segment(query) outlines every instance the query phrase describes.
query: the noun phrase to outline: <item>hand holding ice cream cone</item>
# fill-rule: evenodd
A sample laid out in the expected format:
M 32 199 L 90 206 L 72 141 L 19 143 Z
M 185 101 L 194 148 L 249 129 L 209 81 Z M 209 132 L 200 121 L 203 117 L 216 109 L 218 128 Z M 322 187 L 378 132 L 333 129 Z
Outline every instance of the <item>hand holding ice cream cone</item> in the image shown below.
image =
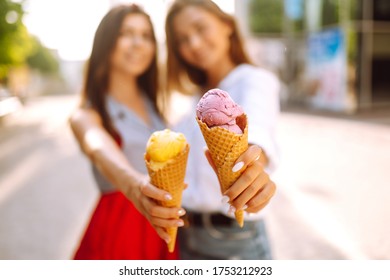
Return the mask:
M 198 103 L 196 110 L 197 120 L 209 150 L 206 154 L 209 153 L 208 160 L 216 172 L 220 183 L 221 192 L 227 199 L 231 205 L 231 211 L 235 213 L 236 220 L 242 228 L 244 221 L 244 210 L 251 212 L 260 211 L 259 202 L 263 205 L 271 198 L 275 190 L 275 186 L 264 171 L 263 164 L 259 161 L 261 154 L 261 148 L 255 145 L 253 146 L 248 146 L 248 120 L 242 108 L 232 100 L 228 93 L 219 89 L 212 89 L 205 93 Z
M 167 129 L 161 131 L 157 131 L 152 134 L 146 146 L 145 161 L 151 181 L 153 185 L 170 193 L 172 197 L 172 199 L 168 201 L 160 201 L 159 204 L 165 207 L 174 207 L 179 208 L 181 205 L 182 193 L 185 186 L 184 181 L 189 150 L 189 146 L 183 134 L 174 132 Z M 177 231 L 177 227 L 167 227 L 166 231 L 168 232 L 170 239 L 168 243 L 168 248 L 170 252 L 173 252 L 175 246 Z

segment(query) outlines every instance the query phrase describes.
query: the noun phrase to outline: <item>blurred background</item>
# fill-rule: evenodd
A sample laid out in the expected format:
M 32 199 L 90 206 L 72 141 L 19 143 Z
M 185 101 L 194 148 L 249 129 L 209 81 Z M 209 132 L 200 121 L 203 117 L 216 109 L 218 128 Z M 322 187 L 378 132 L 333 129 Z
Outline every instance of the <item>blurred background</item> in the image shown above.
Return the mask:
M 255 63 L 276 73 L 282 82 L 281 103 L 282 110 L 278 130 L 281 153 L 280 167 L 273 176 L 278 186 L 278 192 L 266 211 L 266 216 L 275 259 L 390 259 L 390 204 L 390 75 L 390 0 L 221 0 L 215 2 L 238 19 L 250 53 Z M 67 118 L 75 107 L 82 81 L 83 65 L 89 54 L 97 25 L 110 7 L 130 1 L 119 0 L 0 0 L 0 259 L 67 259 L 71 258 L 98 197 L 90 172 L 88 161 L 81 153 L 69 129 Z M 161 49 L 164 53 L 164 17 L 171 0 L 137 0 L 153 18 Z

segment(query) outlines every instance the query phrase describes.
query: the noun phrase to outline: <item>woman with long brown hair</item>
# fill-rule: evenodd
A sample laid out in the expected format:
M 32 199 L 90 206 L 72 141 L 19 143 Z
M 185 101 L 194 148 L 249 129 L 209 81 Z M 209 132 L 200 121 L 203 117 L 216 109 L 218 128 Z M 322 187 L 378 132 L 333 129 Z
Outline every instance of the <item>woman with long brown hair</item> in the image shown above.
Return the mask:
M 224 12 L 212 0 L 177 0 L 172 3 L 166 19 L 167 52 L 167 83 L 168 91 L 186 93 L 193 96 L 192 112 L 175 129 L 183 132 L 189 140 L 192 152 L 189 157 L 186 181 L 188 187 L 183 194 L 183 205 L 186 209 L 190 226 L 179 229 L 181 254 L 182 259 L 268 259 L 272 258 L 262 211 L 275 193 L 275 185 L 268 174 L 275 168 L 278 156 L 275 134 L 277 117 L 279 112 L 279 82 L 274 74 L 251 64 L 242 42 L 234 17 Z M 195 106 L 202 94 L 213 88 L 219 88 L 228 92 L 235 101 L 241 105 L 248 117 L 249 147 L 237 160 L 232 171 L 244 170 L 242 174 L 221 199 L 219 183 L 212 169 L 207 163 L 207 159 L 213 164 L 208 152 L 205 158 L 201 149 L 206 145 L 200 130 L 195 121 Z M 249 213 L 245 218 L 244 228 L 240 228 L 233 218 L 236 209 L 242 209 Z
M 81 105 L 71 116 L 70 124 L 83 152 L 90 159 L 95 180 L 100 192 L 99 200 L 75 254 L 74 259 L 177 259 L 177 251 L 169 253 L 165 242 L 169 242 L 169 235 L 165 232 L 166 227 L 183 225 L 183 220 L 175 218 L 184 214 L 184 208 L 164 208 L 157 205 L 156 200 L 171 200 L 170 194 L 159 189 L 149 183 L 143 157 L 146 143 L 152 132 L 165 128 L 163 113 L 159 96 L 156 40 L 151 21 L 148 15 L 138 5 L 122 5 L 113 8 L 106 14 L 100 23 L 95 34 L 92 51 L 86 70 Z

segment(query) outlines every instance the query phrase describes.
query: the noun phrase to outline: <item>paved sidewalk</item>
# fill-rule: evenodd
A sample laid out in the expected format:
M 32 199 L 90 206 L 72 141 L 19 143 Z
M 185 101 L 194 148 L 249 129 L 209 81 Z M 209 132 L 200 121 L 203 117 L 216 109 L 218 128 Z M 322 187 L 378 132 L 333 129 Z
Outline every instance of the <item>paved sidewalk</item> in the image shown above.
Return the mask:
M 278 191 L 266 212 L 275 259 L 390 259 L 390 227 L 388 220 L 390 209 L 388 202 L 390 195 L 390 126 L 384 125 L 389 119 L 385 116 L 381 122 L 366 121 L 367 118 L 352 119 L 289 111 L 282 113 L 278 130 L 282 155 L 280 167 L 273 177 L 278 185 Z M 41 97 L 30 101 L 20 114 L 9 116 L 4 120 L 0 128 L 0 259 L 67 259 L 71 257 L 98 196 L 89 172 L 88 162 L 81 154 L 67 125 L 67 117 L 76 103 L 75 96 L 59 96 Z
M 67 117 L 76 104 L 74 96 L 53 96 L 36 98 L 28 101 L 23 110 L 17 114 L 6 116 L 0 128 L 0 259 L 67 259 L 71 257 L 79 237 L 82 232 L 90 212 L 97 198 L 97 193 L 90 176 L 88 164 L 86 160 L 81 154 L 67 124 Z
M 313 113 L 291 112 L 284 112 L 281 117 L 279 132 L 282 156 L 280 168 L 274 176 L 280 188 L 268 211 L 270 231 L 274 247 L 276 258 L 281 259 L 390 259 L 390 227 L 388 220 L 390 213 L 390 206 L 387 201 L 390 196 L 390 125 L 390 114 L 376 114 L 380 118 L 365 118 L 361 116 L 346 116 L 337 118 Z

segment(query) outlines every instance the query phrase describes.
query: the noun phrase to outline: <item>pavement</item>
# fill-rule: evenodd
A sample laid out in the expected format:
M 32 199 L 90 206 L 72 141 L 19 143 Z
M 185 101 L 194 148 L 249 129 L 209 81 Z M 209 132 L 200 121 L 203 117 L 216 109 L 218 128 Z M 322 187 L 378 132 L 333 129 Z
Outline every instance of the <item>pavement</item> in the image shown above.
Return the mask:
M 3 119 L 0 130 L 0 259 L 66 259 L 70 258 L 80 235 L 97 198 L 97 194 L 90 176 L 87 160 L 82 156 L 67 124 L 67 118 L 71 111 L 76 105 L 76 99 L 72 96 L 54 96 L 52 97 L 40 97 L 29 100 L 22 110 Z
M 388 222 L 390 207 L 388 200 L 390 196 L 390 112 L 377 110 L 349 116 L 311 112 L 295 109 L 282 111 L 278 131 L 281 153 L 280 167 L 272 176 L 278 186 L 277 193 L 265 211 L 274 258 L 282 260 L 297 259 L 390 259 L 390 226 Z M 58 95 L 32 98 L 19 113 L 6 116 L 0 124 L 0 259 L 70 259 L 98 198 L 98 193 L 94 185 L 86 158 L 82 155 L 68 127 L 67 118 L 77 102 L 74 95 Z
M 390 161 L 390 111 L 380 114 L 337 117 L 320 114 L 293 111 L 282 113 L 279 129 L 279 136 L 282 158 L 279 170 L 273 175 L 280 189 L 268 210 L 270 232 L 276 258 L 281 259 L 390 259 L 390 228 L 388 221 L 390 210 L 387 201 L 390 196 L 390 175 L 389 171 Z

